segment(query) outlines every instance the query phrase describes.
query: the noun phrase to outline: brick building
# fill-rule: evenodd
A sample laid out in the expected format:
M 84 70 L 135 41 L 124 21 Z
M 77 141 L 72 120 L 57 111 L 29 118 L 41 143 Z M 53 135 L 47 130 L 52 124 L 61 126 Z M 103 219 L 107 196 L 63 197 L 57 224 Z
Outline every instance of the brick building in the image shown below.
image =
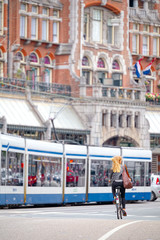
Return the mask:
M 22 93 L 29 87 L 32 98 L 37 94 L 46 98 L 56 98 L 61 95 L 61 99 L 70 101 L 73 108 L 77 113 L 86 128 L 86 139 L 82 142 L 94 145 L 123 145 L 150 148 L 150 138 L 154 147 L 159 145 L 159 132 L 151 128 L 152 118 L 152 112 L 159 114 L 158 104 L 150 109 L 149 103 L 145 100 L 154 100 L 155 104 L 160 99 L 159 90 L 159 78 L 160 48 L 159 44 L 160 28 L 160 21 L 159 17 L 160 5 L 158 1 L 150 0 L 134 0 L 130 1 L 112 0 L 23 0 L 5 1 L 0 0 L 0 75 L 2 80 L 1 89 L 2 93 L 15 90 Z M 153 59 L 151 72 L 147 76 L 141 72 L 141 76 L 137 77 L 134 66 L 139 59 L 143 70 Z M 158 161 L 159 149 L 154 156 L 156 164 L 153 172 L 158 172 Z M 155 124 L 159 125 L 156 117 Z M 149 94 L 154 92 L 156 95 Z

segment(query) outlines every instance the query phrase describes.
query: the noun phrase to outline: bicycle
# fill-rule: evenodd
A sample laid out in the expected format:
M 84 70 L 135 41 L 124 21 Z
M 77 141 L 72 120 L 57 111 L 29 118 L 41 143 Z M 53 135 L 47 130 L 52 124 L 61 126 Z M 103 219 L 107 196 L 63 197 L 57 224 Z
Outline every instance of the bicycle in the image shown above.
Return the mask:
M 122 219 L 123 214 L 122 201 L 120 189 L 122 187 L 117 187 L 116 190 L 116 207 L 117 219 Z

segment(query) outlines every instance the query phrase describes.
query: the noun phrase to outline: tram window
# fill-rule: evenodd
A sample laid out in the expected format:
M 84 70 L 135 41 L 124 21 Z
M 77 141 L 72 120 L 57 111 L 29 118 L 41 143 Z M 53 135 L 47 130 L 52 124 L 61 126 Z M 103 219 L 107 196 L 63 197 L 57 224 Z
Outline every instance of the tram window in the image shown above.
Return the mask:
M 128 166 L 127 167 L 128 171 L 133 183 L 133 186 L 144 186 L 144 176 L 145 164 L 142 162 L 130 162 L 128 161 L 124 163 Z
M 85 159 L 67 159 L 66 174 L 66 187 L 84 187 L 85 185 Z
M 42 156 L 29 155 L 28 177 L 28 186 L 33 187 L 31 186 L 38 187 L 60 187 L 61 185 L 61 159 L 59 158 L 46 157 Z
M 91 160 L 91 164 L 90 177 L 90 186 L 93 187 L 103 187 L 111 185 L 109 184 L 110 174 L 110 170 L 112 166 L 112 162 L 111 161 L 101 160 Z
M 1 156 L 1 177 L 0 184 L 3 185 L 18 186 L 22 186 L 23 184 L 23 168 L 24 164 L 23 163 L 24 159 L 24 155 L 20 153 L 2 151 Z
M 147 162 L 146 164 L 145 173 L 145 184 L 146 186 L 150 186 L 151 184 L 151 162 Z

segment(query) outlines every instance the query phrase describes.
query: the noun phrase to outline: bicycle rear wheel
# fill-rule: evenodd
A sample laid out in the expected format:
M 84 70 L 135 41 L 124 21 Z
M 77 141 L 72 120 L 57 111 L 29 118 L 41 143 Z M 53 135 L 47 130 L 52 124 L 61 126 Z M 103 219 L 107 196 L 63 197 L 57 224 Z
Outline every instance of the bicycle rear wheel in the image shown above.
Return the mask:
M 117 219 L 122 219 L 122 210 L 120 204 L 121 203 L 117 203 L 116 205 Z

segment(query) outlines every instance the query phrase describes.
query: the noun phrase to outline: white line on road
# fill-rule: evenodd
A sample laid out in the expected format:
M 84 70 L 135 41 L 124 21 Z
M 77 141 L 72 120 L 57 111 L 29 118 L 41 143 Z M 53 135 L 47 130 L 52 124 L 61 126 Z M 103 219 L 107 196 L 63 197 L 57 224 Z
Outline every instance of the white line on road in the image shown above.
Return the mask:
M 106 240 L 107 239 L 113 234 L 122 228 L 123 228 L 129 225 L 139 222 L 141 222 L 141 220 L 137 221 L 136 221 L 124 224 L 120 226 L 118 226 L 118 227 L 113 229 L 104 235 L 100 238 L 97 240 Z

